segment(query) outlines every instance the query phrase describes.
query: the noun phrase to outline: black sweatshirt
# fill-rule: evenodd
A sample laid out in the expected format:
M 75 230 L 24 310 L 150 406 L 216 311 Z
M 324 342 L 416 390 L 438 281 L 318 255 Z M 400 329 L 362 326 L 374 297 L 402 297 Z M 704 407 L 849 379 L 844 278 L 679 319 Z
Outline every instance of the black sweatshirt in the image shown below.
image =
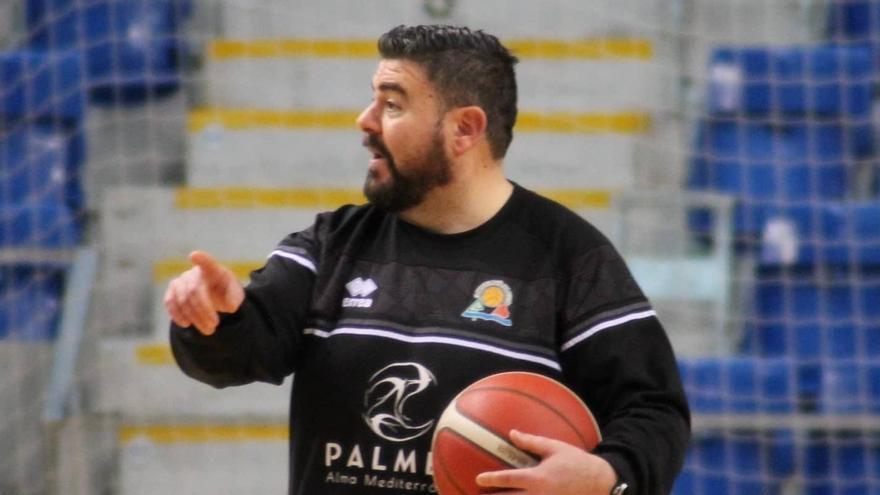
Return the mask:
M 516 370 L 541 373 L 565 383 L 583 399 L 597 419 L 604 439 L 593 452 L 605 458 L 629 485 L 628 494 L 667 494 L 681 467 L 689 437 L 689 413 L 671 346 L 653 310 L 611 243 L 584 219 L 555 203 L 516 185 L 510 200 L 491 220 L 471 231 L 446 236 L 427 232 L 371 205 L 345 207 L 319 215 L 310 229 L 287 236 L 268 258 L 265 266 L 252 274 L 243 305 L 235 314 L 223 315 L 216 334 L 205 337 L 192 328 L 171 327 L 171 344 L 179 366 L 191 377 L 219 388 L 257 381 L 279 383 L 295 372 L 291 405 L 290 494 L 306 495 L 433 492 L 430 463 L 430 443 L 436 419 L 451 399 L 471 382 L 493 373 Z

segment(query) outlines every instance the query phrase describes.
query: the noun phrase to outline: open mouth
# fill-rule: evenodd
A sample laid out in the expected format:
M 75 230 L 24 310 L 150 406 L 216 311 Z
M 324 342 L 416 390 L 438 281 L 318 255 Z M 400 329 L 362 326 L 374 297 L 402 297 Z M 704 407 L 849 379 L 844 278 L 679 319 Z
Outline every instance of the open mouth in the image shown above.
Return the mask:
M 372 160 L 374 161 L 386 159 L 387 155 L 381 142 L 374 136 L 368 135 L 364 137 L 362 144 L 371 154 Z

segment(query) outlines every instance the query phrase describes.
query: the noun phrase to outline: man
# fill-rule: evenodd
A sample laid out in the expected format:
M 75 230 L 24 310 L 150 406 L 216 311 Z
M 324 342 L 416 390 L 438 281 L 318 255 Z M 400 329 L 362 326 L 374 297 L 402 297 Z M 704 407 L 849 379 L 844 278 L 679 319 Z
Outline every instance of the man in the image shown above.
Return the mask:
M 295 372 L 291 412 L 290 494 L 431 493 L 430 441 L 434 423 L 447 403 L 464 387 L 488 374 L 519 369 L 560 379 L 581 396 L 597 418 L 604 439 L 592 453 L 549 439 L 512 431 L 511 442 L 543 459 L 536 467 L 480 474 L 479 485 L 530 494 L 654 494 L 668 492 L 681 466 L 689 434 L 689 414 L 671 347 L 659 322 L 616 251 L 601 234 L 574 213 L 505 179 L 502 166 L 516 117 L 515 58 L 492 35 L 449 26 L 400 26 L 383 35 L 378 42 L 382 57 L 372 81 L 373 99 L 357 120 L 371 157 L 364 192 L 370 203 L 319 215 L 311 228 L 285 237 L 244 289 L 229 270 L 202 251 L 190 255 L 194 266 L 170 283 L 164 300 L 172 320 L 171 339 L 177 363 L 192 377 L 218 387 L 261 381 L 276 383 Z

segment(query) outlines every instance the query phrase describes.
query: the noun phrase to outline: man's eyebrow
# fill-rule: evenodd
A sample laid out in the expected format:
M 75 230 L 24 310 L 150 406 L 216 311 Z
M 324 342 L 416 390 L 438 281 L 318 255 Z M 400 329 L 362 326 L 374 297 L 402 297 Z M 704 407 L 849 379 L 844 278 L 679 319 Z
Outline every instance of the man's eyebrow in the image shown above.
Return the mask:
M 384 82 L 380 83 L 377 90 L 384 92 L 395 92 L 400 94 L 405 97 L 408 96 L 407 92 L 400 84 L 392 82 Z

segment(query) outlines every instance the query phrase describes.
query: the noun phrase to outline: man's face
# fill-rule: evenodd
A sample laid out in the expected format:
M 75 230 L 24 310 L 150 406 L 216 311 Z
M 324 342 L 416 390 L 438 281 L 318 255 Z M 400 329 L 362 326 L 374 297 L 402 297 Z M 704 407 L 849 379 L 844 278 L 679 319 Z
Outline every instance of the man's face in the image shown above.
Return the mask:
M 372 154 L 364 188 L 365 197 L 372 203 L 391 212 L 402 211 L 419 204 L 431 189 L 447 184 L 450 179 L 450 162 L 446 151 L 440 98 L 426 77 L 421 66 L 413 62 L 398 60 L 382 60 L 372 80 L 373 100 L 356 121 L 365 134 L 363 144 Z

